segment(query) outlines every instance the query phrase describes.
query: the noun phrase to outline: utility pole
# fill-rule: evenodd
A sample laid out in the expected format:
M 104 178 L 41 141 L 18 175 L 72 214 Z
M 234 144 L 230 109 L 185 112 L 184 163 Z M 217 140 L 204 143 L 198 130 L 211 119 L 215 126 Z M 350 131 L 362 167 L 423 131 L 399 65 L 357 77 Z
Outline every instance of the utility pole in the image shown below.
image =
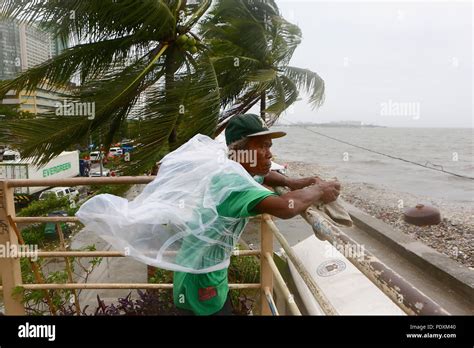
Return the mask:
M 100 172 L 100 177 L 104 176 L 103 175 L 103 163 L 102 146 L 102 137 L 100 133 L 99 148 L 99 154 Z

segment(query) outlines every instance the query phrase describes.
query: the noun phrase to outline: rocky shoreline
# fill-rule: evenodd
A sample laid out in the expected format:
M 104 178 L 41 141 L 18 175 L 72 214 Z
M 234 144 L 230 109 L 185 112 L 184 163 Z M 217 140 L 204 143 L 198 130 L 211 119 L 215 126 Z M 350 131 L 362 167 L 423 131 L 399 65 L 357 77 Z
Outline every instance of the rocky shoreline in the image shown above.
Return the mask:
M 474 270 L 474 202 L 454 203 L 428 197 L 418 196 L 405 192 L 395 192 L 386 187 L 358 182 L 341 182 L 342 186 L 341 198 L 372 216 L 383 221 L 398 230 L 448 256 L 452 259 L 469 268 Z M 440 209 L 442 220 L 438 225 L 420 227 L 408 224 L 403 219 L 403 210 L 407 207 L 412 207 L 419 203 L 435 206 Z M 278 158 L 278 162 L 288 164 L 288 175 L 294 177 L 318 175 L 325 179 L 330 179 L 334 177 L 328 169 L 318 165 L 304 162 L 286 161 Z

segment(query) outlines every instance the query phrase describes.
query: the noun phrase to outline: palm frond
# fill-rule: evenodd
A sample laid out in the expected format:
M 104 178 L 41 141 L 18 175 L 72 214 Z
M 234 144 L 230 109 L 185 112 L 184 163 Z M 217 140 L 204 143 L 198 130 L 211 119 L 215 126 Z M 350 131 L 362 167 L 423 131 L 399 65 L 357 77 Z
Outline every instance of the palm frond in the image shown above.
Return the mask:
M 31 91 L 38 87 L 45 87 L 51 90 L 67 84 L 75 74 L 80 72 L 80 80 L 81 84 L 98 77 L 115 68 L 122 66 L 130 55 L 130 47 L 140 45 L 132 35 L 126 37 L 113 39 L 92 43 L 82 44 L 66 50 L 56 57 L 29 69 L 13 80 L 0 82 L 0 97 L 4 95 L 10 90 L 14 90 L 18 91 L 22 90 Z M 149 47 L 147 43 L 144 47 Z
M 269 94 L 269 102 L 268 106 L 264 111 L 268 113 L 274 114 L 275 116 L 279 116 L 287 107 L 285 95 L 285 91 L 280 80 L 280 78 L 276 77 L 273 82 L 271 87 L 267 94 Z
M 216 54 L 222 53 L 228 55 L 252 57 L 259 60 L 263 60 L 268 54 L 269 49 L 264 24 L 254 19 L 253 16 L 245 5 L 246 1 L 234 0 L 222 0 L 217 2 L 208 16 L 201 26 L 201 36 L 205 37 L 208 41 L 215 40 L 214 45 L 211 45 Z
M 324 81 L 318 74 L 310 70 L 296 67 L 288 66 L 285 70 L 284 74 L 295 83 L 298 88 L 303 90 L 309 94 L 309 101 L 310 105 L 314 108 L 319 107 L 324 101 L 325 86 Z
M 190 4 L 191 11 L 192 13 L 190 17 L 183 26 L 184 28 L 185 29 L 181 32 L 187 32 L 204 16 L 206 12 L 210 7 L 213 1 L 209 0 L 204 0 L 199 3 L 195 4 L 194 9 L 192 4 Z
M 287 66 L 294 53 L 295 50 L 301 42 L 302 33 L 299 27 L 287 21 L 283 18 L 279 16 L 271 16 L 271 24 L 268 29 L 271 33 L 271 43 L 272 49 L 271 49 L 273 61 L 280 66 Z
M 275 83 L 267 94 L 268 98 L 268 106 L 265 110 L 268 116 L 266 120 L 267 124 L 271 126 L 276 122 L 282 112 L 286 110 L 290 106 L 298 99 L 298 88 L 292 80 L 285 76 L 282 75 L 275 79 Z
M 64 41 L 68 39 L 70 34 L 75 34 L 80 38 L 88 39 L 94 42 L 117 37 L 127 36 L 133 34 L 137 36 L 144 35 L 151 39 L 153 37 L 157 40 L 173 35 L 177 20 L 168 6 L 169 1 L 155 0 L 118 0 L 112 1 L 78 0 L 59 1 L 55 0 L 4 0 L 0 7 L 0 12 L 4 16 L 31 24 L 41 20 L 42 25 Z
M 254 82 L 268 82 L 274 80 L 277 76 L 277 72 L 273 69 L 259 69 L 254 71 L 253 71 L 246 75 L 246 79 L 249 81 Z
M 251 86 L 251 79 L 245 78 L 254 71 L 260 69 L 261 65 L 260 61 L 250 57 L 238 56 L 212 56 L 211 61 L 216 71 L 221 95 L 221 104 L 224 109 L 235 103 L 239 95 L 240 95 Z
M 226 110 L 219 121 L 222 122 L 228 118 L 232 117 L 241 113 L 245 113 L 260 100 L 262 93 L 266 91 L 271 86 L 272 82 L 255 83 L 246 88 L 241 95 L 240 94 L 231 107 Z
M 33 158 L 34 162 L 43 164 L 61 153 L 64 149 L 84 140 L 89 133 L 102 129 L 105 136 L 105 146 L 109 146 L 118 127 L 124 120 L 141 91 L 161 77 L 162 66 L 154 65 L 154 59 L 150 62 L 143 59 L 119 72 L 113 72 L 99 80 L 83 85 L 77 93 L 69 97 L 68 102 L 74 105 L 86 103 L 93 104 L 96 111 L 94 119 L 90 121 L 86 116 L 78 115 L 57 115 L 56 109 L 39 115 L 37 119 L 29 120 L 13 120 L 5 122 L 0 130 L 0 139 L 14 145 L 25 158 Z M 39 124 L 45 124 L 45 132 L 38 132 Z M 152 68 L 157 71 L 153 75 Z
M 167 81 L 163 78 L 149 90 L 145 109 L 139 120 L 141 132 L 139 137 L 141 145 L 131 155 L 132 162 L 124 169 L 124 173 L 137 173 L 149 168 L 167 152 L 181 145 L 194 135 L 199 133 L 211 136 L 216 128 L 220 110 L 220 99 L 216 73 L 207 56 L 202 56 L 200 61 L 189 65 L 192 70 L 189 74 L 186 70 L 182 70 L 174 75 L 174 81 Z M 178 126 L 178 139 L 171 149 L 167 141 L 171 131 Z

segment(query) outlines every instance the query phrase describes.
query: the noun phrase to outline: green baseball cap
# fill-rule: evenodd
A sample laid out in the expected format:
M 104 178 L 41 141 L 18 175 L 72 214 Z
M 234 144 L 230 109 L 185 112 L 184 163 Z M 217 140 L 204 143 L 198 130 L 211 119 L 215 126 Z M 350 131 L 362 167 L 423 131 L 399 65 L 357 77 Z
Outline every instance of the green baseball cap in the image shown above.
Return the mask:
M 252 137 L 264 135 L 271 135 L 271 138 L 277 138 L 282 137 L 286 135 L 286 133 L 281 131 L 270 131 L 268 127 L 260 116 L 253 114 L 241 114 L 231 118 L 227 125 L 225 132 L 226 141 L 227 145 L 247 137 Z

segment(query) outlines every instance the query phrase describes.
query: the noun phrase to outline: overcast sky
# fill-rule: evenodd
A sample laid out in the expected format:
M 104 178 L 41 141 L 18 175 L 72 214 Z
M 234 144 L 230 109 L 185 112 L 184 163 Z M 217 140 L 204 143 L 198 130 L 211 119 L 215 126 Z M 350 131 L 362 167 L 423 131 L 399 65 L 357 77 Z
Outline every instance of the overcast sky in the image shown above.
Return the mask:
M 294 54 L 291 64 L 300 67 L 308 68 L 318 73 L 326 82 L 326 101 L 319 110 L 312 111 L 303 97 L 283 118 L 291 122 L 324 122 L 344 120 L 355 120 L 373 124 L 398 127 L 473 127 L 473 97 L 472 82 L 473 78 L 472 29 L 473 7 L 471 1 L 459 2 L 449 1 L 412 3 L 407 2 L 357 1 L 348 2 L 307 0 L 276 0 L 285 18 L 299 25 L 303 33 L 303 41 Z

